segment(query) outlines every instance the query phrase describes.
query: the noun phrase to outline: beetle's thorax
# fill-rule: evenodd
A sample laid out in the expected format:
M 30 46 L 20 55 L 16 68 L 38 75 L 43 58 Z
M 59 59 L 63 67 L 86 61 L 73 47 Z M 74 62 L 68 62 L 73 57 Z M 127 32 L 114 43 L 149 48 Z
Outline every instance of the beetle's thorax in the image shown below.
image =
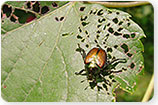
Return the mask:
M 96 56 L 95 56 L 90 59 L 92 59 L 89 65 L 89 68 L 93 68 L 97 67 L 96 62 Z

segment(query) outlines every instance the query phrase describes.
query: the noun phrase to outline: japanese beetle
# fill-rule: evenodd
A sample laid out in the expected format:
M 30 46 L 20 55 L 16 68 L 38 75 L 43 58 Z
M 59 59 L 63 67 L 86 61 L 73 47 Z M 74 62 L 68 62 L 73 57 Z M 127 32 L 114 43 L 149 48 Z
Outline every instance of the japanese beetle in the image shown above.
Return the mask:
M 126 59 L 115 59 L 110 62 L 111 61 L 108 61 L 107 55 L 106 51 L 99 46 L 100 47 L 95 47 L 91 49 L 88 53 L 87 55 L 84 50 L 84 49 L 81 48 L 79 44 L 78 45 L 79 48 L 76 49 L 76 51 L 80 52 L 84 61 L 85 67 L 86 68 L 80 71 L 75 73 L 77 75 L 87 76 L 87 80 L 89 81 L 89 84 L 92 90 L 96 85 L 98 89 L 98 90 L 103 89 L 102 87 L 97 84 L 99 83 L 103 83 L 103 87 L 107 90 L 106 84 L 107 85 L 111 86 L 111 83 L 107 82 L 110 80 L 106 80 L 105 77 L 106 76 L 112 75 L 111 77 L 113 77 L 112 72 L 113 73 L 118 73 L 123 71 L 121 70 L 116 70 L 118 71 L 112 70 L 120 63 L 126 63 Z M 85 80 L 81 81 L 81 82 L 85 82 L 83 81 Z M 88 87 L 84 88 L 87 89 L 87 88 Z M 115 81 L 114 79 L 113 81 Z
M 100 68 L 103 68 L 107 61 L 107 55 L 105 51 L 106 50 L 104 50 L 100 48 L 94 48 L 90 50 L 88 54 L 87 54 L 85 59 L 84 62 L 85 64 L 89 64 L 89 69 L 90 67 L 93 68 L 97 66 Z

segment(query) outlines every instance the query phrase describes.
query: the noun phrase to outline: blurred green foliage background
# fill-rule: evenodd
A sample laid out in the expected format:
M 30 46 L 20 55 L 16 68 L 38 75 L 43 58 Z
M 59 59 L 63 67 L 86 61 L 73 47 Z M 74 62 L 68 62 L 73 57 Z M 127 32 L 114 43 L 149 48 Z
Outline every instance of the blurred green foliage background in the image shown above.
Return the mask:
M 143 30 L 146 35 L 146 38 L 141 39 L 144 45 L 144 53 L 143 51 L 145 67 L 143 75 L 139 75 L 138 78 L 138 82 L 136 90 L 133 94 L 128 93 L 120 89 L 118 89 L 116 90 L 117 102 L 123 101 L 132 102 L 138 102 L 142 101 L 142 99 L 145 93 L 150 81 L 152 75 L 154 71 L 154 10 L 152 5 L 150 3 L 149 5 L 145 5 L 141 6 L 126 8 L 115 8 L 126 12 L 133 16 L 132 17 L 131 19 L 135 21 Z M 152 99 L 153 94 L 153 92 L 151 97 Z

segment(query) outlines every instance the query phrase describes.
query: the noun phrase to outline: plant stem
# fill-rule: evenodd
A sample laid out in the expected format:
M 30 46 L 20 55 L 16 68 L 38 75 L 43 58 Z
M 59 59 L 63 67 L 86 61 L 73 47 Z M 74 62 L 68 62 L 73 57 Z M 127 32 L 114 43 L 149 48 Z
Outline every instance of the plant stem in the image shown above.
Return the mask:
M 144 5 L 149 4 L 151 4 L 147 1 L 142 1 L 128 2 L 100 2 L 86 1 L 89 3 L 94 3 L 101 4 L 107 7 L 113 7 L 117 8 L 124 7 L 132 7 Z
M 142 102 L 147 102 L 149 99 L 152 93 L 154 86 L 154 74 L 153 74 L 147 89 L 145 94 L 142 100 Z

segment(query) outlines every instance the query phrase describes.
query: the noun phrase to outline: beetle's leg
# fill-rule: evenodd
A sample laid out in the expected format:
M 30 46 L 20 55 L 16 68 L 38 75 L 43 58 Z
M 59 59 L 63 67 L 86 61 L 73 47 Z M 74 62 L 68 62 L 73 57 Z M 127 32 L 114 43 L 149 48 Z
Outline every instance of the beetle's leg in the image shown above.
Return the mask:
M 78 46 L 79 47 L 75 50 L 81 53 L 80 54 L 82 55 L 83 61 L 86 57 L 86 54 L 84 49 L 80 47 L 79 43 Z
M 110 65 L 115 62 L 118 61 L 117 63 L 126 63 L 127 62 L 126 59 L 116 59 L 112 60 L 110 63 L 109 61 L 107 65 Z
M 123 71 L 124 70 L 120 70 L 116 71 L 109 71 L 112 73 L 118 73 Z
M 85 70 L 85 69 L 82 70 L 78 72 L 75 72 L 76 75 L 84 75 L 86 73 L 82 74 Z
M 104 89 L 100 86 L 98 85 L 97 85 L 98 92 L 99 91 Z
M 108 60 L 106 64 L 103 68 L 104 69 L 108 68 L 109 69 L 113 69 L 120 63 L 126 63 L 128 61 L 125 59 L 115 59 L 110 62 Z M 115 62 L 117 63 L 114 63 Z M 115 64 L 112 64 L 113 63 Z

